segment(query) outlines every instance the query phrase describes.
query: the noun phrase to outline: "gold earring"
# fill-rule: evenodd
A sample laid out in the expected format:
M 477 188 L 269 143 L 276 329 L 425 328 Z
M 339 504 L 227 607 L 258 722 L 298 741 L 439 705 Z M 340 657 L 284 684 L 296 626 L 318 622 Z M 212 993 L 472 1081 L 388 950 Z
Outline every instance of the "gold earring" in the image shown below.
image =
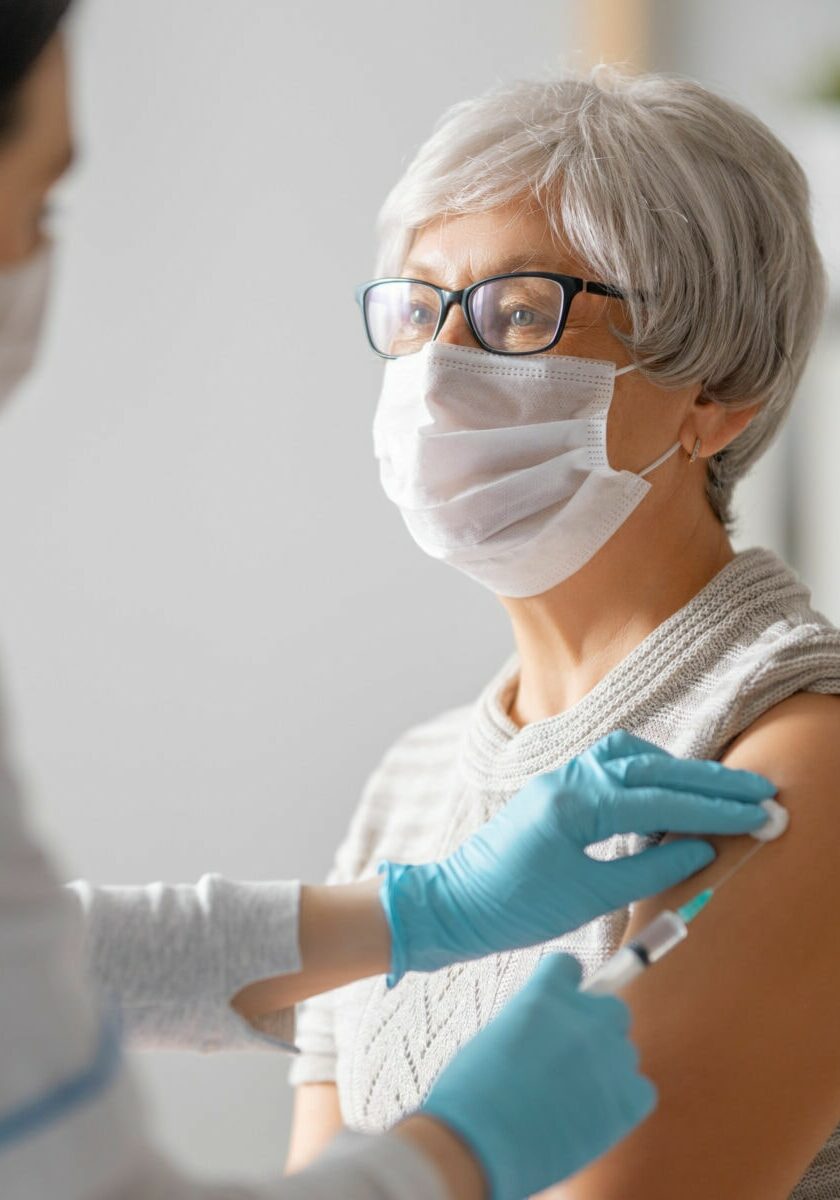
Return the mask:
M 701 439 L 697 438 L 690 456 L 689 461 L 691 463 L 695 462 L 699 452 L 701 445 Z

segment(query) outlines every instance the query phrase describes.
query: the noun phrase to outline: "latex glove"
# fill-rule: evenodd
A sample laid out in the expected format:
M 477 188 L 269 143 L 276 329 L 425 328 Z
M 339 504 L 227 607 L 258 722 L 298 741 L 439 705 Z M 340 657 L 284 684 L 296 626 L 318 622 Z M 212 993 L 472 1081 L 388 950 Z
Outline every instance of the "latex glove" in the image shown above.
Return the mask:
M 686 838 L 605 863 L 587 855 L 584 848 L 617 834 L 658 832 L 743 834 L 760 827 L 768 817 L 758 803 L 777 794 L 774 784 L 756 773 L 732 770 L 715 761 L 677 758 L 658 747 L 620 730 L 608 735 L 560 768 L 534 777 L 488 822 L 443 862 L 414 866 L 383 863 L 380 896 L 392 933 L 391 987 L 407 971 L 431 971 L 455 962 L 540 943 L 568 932 L 634 900 L 664 891 L 704 867 L 715 858 L 714 848 L 706 841 Z
M 615 997 L 594 997 L 578 991 L 581 969 L 575 958 L 554 954 L 542 961 L 530 980 L 493 1021 L 468 1042 L 442 1072 L 422 1106 L 423 1112 L 444 1122 L 463 1139 L 483 1167 L 494 1200 L 521 1200 L 567 1177 L 607 1151 L 655 1108 L 656 1090 L 650 1081 L 638 1073 L 638 1052 L 627 1036 L 630 1024 L 628 1007 Z

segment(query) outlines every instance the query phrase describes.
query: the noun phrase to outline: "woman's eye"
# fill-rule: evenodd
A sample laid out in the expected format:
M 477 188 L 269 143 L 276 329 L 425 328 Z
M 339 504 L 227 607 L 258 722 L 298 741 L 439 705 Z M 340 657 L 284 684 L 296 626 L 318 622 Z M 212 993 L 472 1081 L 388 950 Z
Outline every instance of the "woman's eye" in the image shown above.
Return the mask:
M 511 315 L 511 324 L 518 328 L 525 328 L 531 326 L 535 320 L 535 315 L 533 311 L 528 309 L 521 308 L 514 311 Z
M 422 306 L 415 306 L 410 310 L 409 317 L 410 324 L 417 327 L 425 325 L 434 320 L 434 315 L 428 307 Z
M 528 332 L 532 335 L 538 331 L 553 328 L 556 324 L 556 319 L 543 312 L 530 307 L 520 306 L 510 309 L 501 315 L 504 323 L 510 333 L 524 333 Z

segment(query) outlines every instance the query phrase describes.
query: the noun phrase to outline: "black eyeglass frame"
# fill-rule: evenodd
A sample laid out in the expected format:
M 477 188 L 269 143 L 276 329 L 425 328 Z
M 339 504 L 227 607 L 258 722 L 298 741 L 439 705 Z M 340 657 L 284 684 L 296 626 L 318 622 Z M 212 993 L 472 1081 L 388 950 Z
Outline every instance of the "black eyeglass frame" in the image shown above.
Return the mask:
M 618 299 L 626 299 L 625 294 L 614 287 L 595 281 L 544 271 L 502 273 L 485 278 L 456 291 L 447 290 L 421 279 L 404 277 L 386 277 L 370 280 L 358 285 L 355 291 L 355 298 L 361 310 L 368 344 L 377 355 L 388 360 L 410 356 L 385 354 L 375 346 L 371 337 L 365 303 L 368 292 L 376 285 L 390 283 L 418 284 L 432 289 L 439 297 L 440 313 L 436 328 L 429 341 L 433 341 L 439 336 L 452 305 L 459 304 L 471 333 L 482 349 L 491 353 L 507 356 L 523 356 L 546 353 L 560 341 L 574 297 L 583 292 Z M 522 277 L 548 279 L 562 285 L 563 303 L 557 330 L 551 342 L 537 350 L 513 351 L 499 350 L 487 344 L 478 333 L 470 312 L 470 297 L 482 285 L 505 279 Z

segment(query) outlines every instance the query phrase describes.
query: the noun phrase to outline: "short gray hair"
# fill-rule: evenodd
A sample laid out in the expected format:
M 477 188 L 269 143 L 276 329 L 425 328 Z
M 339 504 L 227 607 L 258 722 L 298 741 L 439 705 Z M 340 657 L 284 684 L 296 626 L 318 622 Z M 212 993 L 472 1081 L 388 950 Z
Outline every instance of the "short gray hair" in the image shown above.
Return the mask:
M 567 75 L 552 80 L 515 82 L 448 109 L 387 198 L 379 216 L 378 274 L 399 274 L 415 231 L 441 216 L 485 211 L 519 198 L 536 200 L 547 216 L 553 235 L 586 262 L 595 276 L 627 294 L 630 332 L 613 331 L 655 384 L 677 388 L 702 381 L 705 396 L 737 410 L 760 400 L 761 408 L 745 430 L 708 462 L 707 493 L 716 515 L 731 527 L 731 500 L 735 484 L 768 447 L 784 420 L 819 326 L 826 288 L 824 268 L 812 233 L 808 183 L 796 159 L 757 117 L 692 81 L 660 75 L 630 76 L 602 66 L 585 76 Z

